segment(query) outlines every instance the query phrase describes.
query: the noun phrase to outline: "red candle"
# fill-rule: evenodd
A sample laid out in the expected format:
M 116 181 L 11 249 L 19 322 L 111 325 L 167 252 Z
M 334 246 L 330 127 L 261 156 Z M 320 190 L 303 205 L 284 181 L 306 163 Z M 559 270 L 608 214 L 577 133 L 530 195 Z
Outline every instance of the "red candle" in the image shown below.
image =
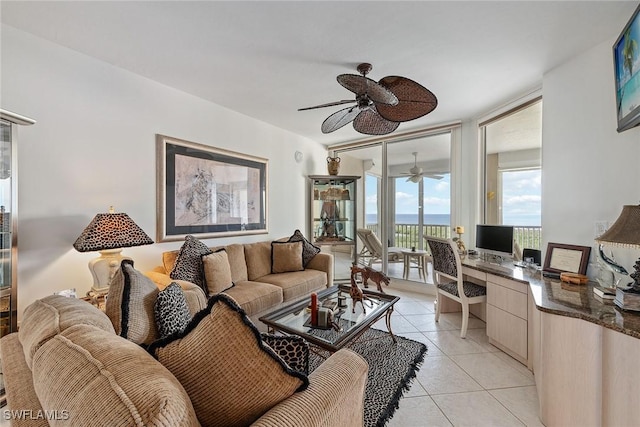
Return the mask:
M 311 293 L 311 323 L 313 326 L 317 326 L 317 317 L 318 313 L 317 300 L 317 294 L 315 293 Z

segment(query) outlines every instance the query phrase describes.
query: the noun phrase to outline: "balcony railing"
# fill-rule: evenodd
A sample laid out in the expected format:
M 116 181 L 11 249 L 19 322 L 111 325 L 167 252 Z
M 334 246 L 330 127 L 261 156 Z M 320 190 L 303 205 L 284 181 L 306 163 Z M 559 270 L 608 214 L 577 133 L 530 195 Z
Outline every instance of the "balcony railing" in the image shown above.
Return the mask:
M 424 241 L 421 235 L 418 234 L 418 224 L 395 224 L 395 242 L 392 246 L 408 248 L 414 247 L 419 248 Z M 540 226 L 514 226 L 514 239 L 521 248 L 540 249 L 541 241 L 541 232 L 542 230 Z M 423 234 L 439 237 L 446 238 L 452 237 L 452 230 L 450 226 L 446 225 L 423 224 Z M 371 230 L 378 235 L 378 224 L 367 224 L 366 228 Z M 467 247 L 471 248 L 474 246 L 467 243 Z M 462 240 L 465 241 L 464 234 Z

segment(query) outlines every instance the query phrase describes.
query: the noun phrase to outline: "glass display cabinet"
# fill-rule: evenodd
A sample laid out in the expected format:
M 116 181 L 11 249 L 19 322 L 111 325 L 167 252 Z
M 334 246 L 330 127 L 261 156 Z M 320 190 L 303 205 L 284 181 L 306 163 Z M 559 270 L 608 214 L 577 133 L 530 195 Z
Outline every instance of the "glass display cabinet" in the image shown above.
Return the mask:
M 317 245 L 355 245 L 357 224 L 356 219 L 357 181 L 360 176 L 335 176 L 309 175 L 311 187 L 311 208 L 310 212 L 311 220 L 310 228 L 312 235 L 310 240 Z
M 17 129 L 19 125 L 30 125 L 36 122 L 26 117 L 0 109 L 0 337 L 17 330 L 17 232 L 16 228 L 17 224 Z

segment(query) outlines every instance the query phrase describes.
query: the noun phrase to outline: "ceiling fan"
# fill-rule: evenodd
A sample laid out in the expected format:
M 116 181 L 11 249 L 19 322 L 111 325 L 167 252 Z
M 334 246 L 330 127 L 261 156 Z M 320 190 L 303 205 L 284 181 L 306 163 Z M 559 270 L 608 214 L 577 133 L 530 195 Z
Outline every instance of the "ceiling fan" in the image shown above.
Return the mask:
M 403 173 L 400 175 L 409 176 L 405 182 L 409 182 L 417 183 L 424 177 L 435 179 L 439 180 L 443 178 L 443 176 L 438 174 L 430 173 L 423 172 L 422 168 L 417 166 L 417 152 L 413 152 L 414 158 L 414 167 L 410 168 L 408 173 Z
M 361 74 L 342 74 L 337 76 L 337 82 L 356 95 L 355 99 L 338 101 L 299 109 L 298 111 L 308 110 L 352 103 L 357 104 L 338 111 L 326 118 L 322 124 L 321 129 L 323 133 L 330 133 L 352 122 L 355 130 L 361 133 L 371 135 L 383 135 L 395 131 L 401 122 L 413 120 L 428 114 L 437 107 L 437 99 L 433 93 L 416 82 L 407 78 L 398 76 L 387 76 L 377 82 L 365 76 L 372 70 L 372 65 L 368 63 L 358 64 L 357 71 Z

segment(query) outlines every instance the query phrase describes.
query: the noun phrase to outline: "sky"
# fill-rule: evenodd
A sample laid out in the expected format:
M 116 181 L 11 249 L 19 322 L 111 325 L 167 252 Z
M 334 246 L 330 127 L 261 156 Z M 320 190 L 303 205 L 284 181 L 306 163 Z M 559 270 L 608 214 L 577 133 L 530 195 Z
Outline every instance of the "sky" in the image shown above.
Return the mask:
M 520 170 L 503 172 L 503 224 L 540 226 L 541 204 L 541 179 L 540 170 Z M 450 214 L 450 175 L 446 174 L 442 180 L 424 178 L 424 202 L 425 214 Z M 416 214 L 418 203 L 418 183 L 406 182 L 406 178 L 396 179 L 396 214 Z M 375 213 L 377 200 L 375 183 L 377 178 L 367 175 L 365 180 L 366 214 Z

